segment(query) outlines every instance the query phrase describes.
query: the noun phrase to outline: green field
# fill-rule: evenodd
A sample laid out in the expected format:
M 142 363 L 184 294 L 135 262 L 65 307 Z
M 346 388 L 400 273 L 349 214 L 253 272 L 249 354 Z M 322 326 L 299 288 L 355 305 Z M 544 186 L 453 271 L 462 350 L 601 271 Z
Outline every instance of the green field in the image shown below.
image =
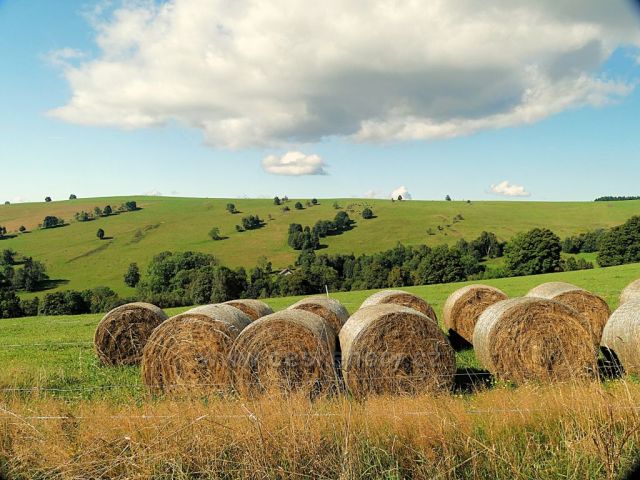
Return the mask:
M 10 394 L 14 388 L 19 393 L 31 394 L 43 389 L 42 393 L 71 399 L 108 398 L 127 401 L 145 398 L 144 389 L 140 381 L 139 368 L 102 368 L 98 366 L 92 343 L 94 331 L 101 315 L 79 315 L 81 316 L 40 317 L 0 320 L 0 366 L 0 388 Z M 620 291 L 633 280 L 640 277 L 640 263 L 616 267 L 534 276 L 488 280 L 484 283 L 496 286 L 511 296 L 521 296 L 534 286 L 547 281 L 565 281 L 576 284 L 603 296 L 612 308 L 616 308 Z M 410 287 L 405 289 L 428 300 L 433 305 L 441 319 L 443 305 L 448 295 L 465 283 Z M 365 298 L 374 291 L 338 292 L 333 296 L 343 302 L 350 312 L 354 312 Z M 472 350 L 458 352 L 458 367 L 463 368 L 482 368 L 477 362 Z M 274 310 L 282 309 L 295 302 L 298 297 L 267 299 Z M 166 310 L 170 315 L 186 310 L 186 308 Z
M 269 199 L 212 199 L 133 196 L 83 199 L 45 203 L 0 205 L 0 223 L 13 233 L 23 224 L 30 232 L 0 241 L 0 249 L 9 248 L 42 261 L 46 264 L 51 279 L 58 280 L 57 288 L 82 289 L 105 285 L 124 295 L 132 295 L 134 291 L 123 284 L 122 277 L 129 263 L 136 262 L 144 269 L 153 255 L 163 251 L 194 250 L 213 254 L 229 266 L 253 266 L 261 256 L 267 257 L 276 268 L 291 265 L 298 254 L 287 245 L 287 226 L 294 222 L 309 226 L 321 219 L 332 219 L 336 213 L 333 199 L 321 199 L 319 205 L 299 211 L 292 208 L 296 200 L 289 201 L 290 212 L 285 213 Z M 461 238 L 473 239 L 483 230 L 492 231 L 505 241 L 517 233 L 538 226 L 549 227 L 561 237 L 596 228 L 617 225 L 640 212 L 640 201 L 614 202 L 471 202 L 417 201 L 391 202 L 386 200 L 338 199 L 338 204 L 347 210 L 357 224 L 352 231 L 322 240 L 328 246 L 321 253 L 372 253 L 393 247 L 399 241 L 408 245 L 452 243 Z M 92 211 L 94 206 L 119 205 L 128 200 L 136 200 L 141 210 L 79 223 L 72 221 L 74 213 L 81 210 Z M 235 226 L 247 214 L 258 214 L 267 224 L 259 230 L 236 233 Z M 69 226 L 48 230 L 38 230 L 37 226 L 47 214 L 58 216 L 70 222 Z M 213 226 L 218 226 L 227 239 L 215 242 L 206 235 Z M 365 205 L 371 205 L 377 218 L 364 221 L 359 215 Z M 233 202 L 241 213 L 233 215 L 224 210 L 227 202 Z M 108 238 L 101 241 L 96 238 L 97 228 L 104 229 Z M 453 222 L 459 213 L 464 220 Z M 436 234 L 428 236 L 427 229 L 432 229 Z

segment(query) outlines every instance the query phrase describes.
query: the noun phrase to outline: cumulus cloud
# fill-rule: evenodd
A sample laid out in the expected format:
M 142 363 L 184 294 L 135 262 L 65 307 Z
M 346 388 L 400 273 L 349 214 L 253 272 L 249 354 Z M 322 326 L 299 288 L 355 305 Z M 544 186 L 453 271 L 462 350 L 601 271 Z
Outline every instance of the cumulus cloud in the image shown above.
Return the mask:
M 532 194 L 526 190 L 524 186 L 513 184 L 506 180 L 496 184 L 491 185 L 490 190 L 493 193 L 497 195 L 512 197 L 528 197 Z
M 400 194 L 404 200 L 408 200 L 412 199 L 412 197 L 410 193 L 406 187 L 405 186 L 401 186 L 393 190 L 390 194 L 390 198 L 397 199 Z
M 298 151 L 291 151 L 281 156 L 269 155 L 262 160 L 262 167 L 268 173 L 276 175 L 296 176 L 309 175 L 326 175 L 327 173 L 325 169 L 326 165 L 323 159 L 317 155 L 307 155 Z
M 436 0 L 428 2 L 391 2 L 387 0 L 328 0 L 313 3 L 296 0 L 171 0 L 160 2 L 141 0 L 123 2 L 119 8 L 101 13 L 94 22 L 99 55 L 63 69 L 73 95 L 67 103 L 51 112 L 53 116 L 78 124 L 135 128 L 157 126 L 176 121 L 201 130 L 209 144 L 229 148 L 299 144 L 336 136 L 364 142 L 446 138 L 537 121 L 567 109 L 587 105 L 602 105 L 632 91 L 630 83 L 598 76 L 597 72 L 619 45 L 640 45 L 640 35 L 630 2 L 604 2 L 600 0 L 485 0 Z
M 85 55 L 82 51 L 72 48 L 66 47 L 61 49 L 55 50 L 48 52 L 46 56 L 46 60 L 52 65 L 60 67 L 69 67 L 72 61 L 81 59 L 85 57 Z

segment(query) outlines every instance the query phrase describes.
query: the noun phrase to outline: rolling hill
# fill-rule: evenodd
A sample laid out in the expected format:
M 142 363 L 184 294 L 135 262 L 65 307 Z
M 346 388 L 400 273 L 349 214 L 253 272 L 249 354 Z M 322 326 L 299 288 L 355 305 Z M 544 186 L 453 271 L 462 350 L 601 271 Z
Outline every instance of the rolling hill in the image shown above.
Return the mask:
M 473 239 L 483 230 L 493 231 L 505 241 L 517 233 L 538 226 L 548 227 L 561 236 L 619 224 L 640 211 L 640 201 L 612 202 L 525 202 L 402 201 L 351 199 L 321 199 L 318 205 L 299 210 L 294 209 L 295 200 L 289 200 L 290 211 L 285 212 L 270 199 L 221 199 L 131 196 L 81 199 L 65 201 L 0 205 L 0 224 L 6 227 L 12 236 L 0 241 L 0 249 L 10 248 L 44 262 L 52 279 L 59 280 L 56 288 L 82 289 L 105 285 L 124 295 L 133 293 L 121 280 L 129 263 L 137 261 L 143 270 L 152 256 L 162 251 L 194 250 L 214 254 L 226 265 L 250 267 L 263 255 L 277 267 L 285 267 L 293 262 L 298 254 L 287 245 L 287 230 L 290 223 L 313 225 L 317 220 L 333 218 L 337 211 L 333 205 L 335 201 L 357 222 L 353 230 L 323 240 L 322 253 L 372 253 L 393 247 L 398 241 L 408 245 L 454 243 L 460 238 Z M 134 199 L 142 209 L 80 223 L 73 220 L 74 214 L 82 210 L 91 212 L 95 206 L 117 205 Z M 260 215 L 266 225 L 258 230 L 237 232 L 235 226 L 248 214 Z M 69 222 L 67 226 L 39 231 L 38 226 L 46 215 L 58 216 Z M 377 217 L 364 221 L 359 214 L 366 204 L 372 208 Z M 224 240 L 212 242 L 207 233 L 215 226 L 219 227 Z M 230 214 L 225 207 L 231 201 L 241 213 Z M 107 238 L 101 241 L 96 238 L 96 230 L 103 228 Z M 22 224 L 30 232 L 14 235 Z

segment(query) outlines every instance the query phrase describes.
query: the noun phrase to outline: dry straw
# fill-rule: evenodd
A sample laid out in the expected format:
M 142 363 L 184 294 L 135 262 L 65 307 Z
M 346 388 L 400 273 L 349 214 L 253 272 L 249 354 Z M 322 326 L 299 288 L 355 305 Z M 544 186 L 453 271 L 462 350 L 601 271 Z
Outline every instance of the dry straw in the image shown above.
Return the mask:
M 491 306 L 480 316 L 474 330 L 473 341 L 476 356 L 482 365 L 499 378 L 520 383 L 531 380 L 564 380 L 587 377 L 593 375 L 596 359 L 596 349 L 593 345 L 586 321 L 576 310 L 560 302 L 538 298 L 516 298 L 499 302 Z
M 239 299 L 225 302 L 225 304 L 230 305 L 240 310 L 252 319 L 252 321 L 262 317 L 274 313 L 271 307 L 262 301 L 253 299 Z
M 430 304 L 421 298 L 408 292 L 400 290 L 383 290 L 372 295 L 363 302 L 360 308 L 384 304 L 392 304 L 399 305 L 411 308 L 425 315 L 435 321 L 437 321 L 437 316 Z
M 352 315 L 340 332 L 340 342 L 342 350 L 342 366 L 345 383 L 349 390 L 357 397 L 373 394 L 409 394 L 445 390 L 451 388 L 456 368 L 455 353 L 435 321 L 423 314 L 411 308 L 390 304 L 382 304 L 362 308 Z
M 347 309 L 337 300 L 324 296 L 316 296 L 303 299 L 290 306 L 288 310 L 302 310 L 314 313 L 324 319 L 333 330 L 336 336 L 338 335 L 342 327 L 349 317 Z
M 476 323 L 480 315 L 490 306 L 509 297 L 506 294 L 497 288 L 485 285 L 474 284 L 461 288 L 457 290 L 449 296 L 444 306 L 444 324 L 446 329 L 456 333 L 470 343 L 473 341 L 473 331 Z
M 336 374 L 333 363 L 336 342 L 334 332 L 320 316 L 304 310 L 284 310 L 261 318 L 255 321 L 238 336 L 229 355 L 230 363 L 233 369 L 233 379 L 236 390 L 242 395 L 251 396 L 267 393 L 275 394 L 280 393 L 303 392 L 313 397 L 330 389 L 335 384 Z
M 620 305 L 624 304 L 631 300 L 636 299 L 640 299 L 640 279 L 637 279 L 629 284 L 622 292 L 620 296 Z
M 614 353 L 613 359 L 619 362 L 626 373 L 640 374 L 640 297 L 629 300 L 618 308 L 611 316 L 604 329 L 601 344 L 606 353 Z
M 605 300 L 600 297 L 577 286 L 568 283 L 560 282 L 549 282 L 540 285 L 534 288 L 527 293 L 526 297 L 535 297 L 558 301 L 573 308 L 586 318 L 589 324 L 589 328 L 595 347 L 599 346 L 604 326 L 609 318 L 611 312 L 609 307 Z
M 150 304 L 138 302 L 120 306 L 108 312 L 99 323 L 95 332 L 94 341 L 96 352 L 102 364 L 111 366 L 124 365 L 134 365 L 139 363 L 142 357 L 142 351 L 150 335 L 155 328 L 168 318 L 160 308 Z
M 240 310 L 229 305 L 219 304 L 197 307 L 177 316 L 172 317 L 156 329 L 151 336 L 144 350 L 142 365 L 142 376 L 144 384 L 154 393 L 167 392 L 185 392 L 202 393 L 228 390 L 231 384 L 231 374 L 227 357 L 233 342 L 240 332 L 251 323 L 251 319 Z

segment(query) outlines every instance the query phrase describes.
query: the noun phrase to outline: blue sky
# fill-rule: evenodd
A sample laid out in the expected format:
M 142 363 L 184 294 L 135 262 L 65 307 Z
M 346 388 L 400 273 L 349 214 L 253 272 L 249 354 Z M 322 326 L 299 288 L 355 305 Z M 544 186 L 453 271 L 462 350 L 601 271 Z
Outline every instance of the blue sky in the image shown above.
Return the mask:
M 570 104 L 529 124 L 516 119 L 495 127 L 492 115 L 519 93 L 517 82 L 505 86 L 504 100 L 497 93 L 475 110 L 433 110 L 430 98 L 422 110 L 414 109 L 398 120 L 387 111 L 370 113 L 370 105 L 349 104 L 364 75 L 343 68 L 329 78 L 314 77 L 320 85 L 347 78 L 334 89 L 346 97 L 330 98 L 334 90 L 322 91 L 322 105 L 330 105 L 332 113 L 311 122 L 291 114 L 294 121 L 271 131 L 269 121 L 250 125 L 254 138 L 243 130 L 220 130 L 219 112 L 228 106 L 218 98 L 204 111 L 176 95 L 170 108 L 141 100 L 136 112 L 158 112 L 160 126 L 117 124 L 123 108 L 108 111 L 101 79 L 72 83 L 70 68 L 85 74 L 89 60 L 109 62 L 143 76 L 156 70 L 118 50 L 127 30 L 113 17 L 119 6 L 111 4 L 99 21 L 109 26 L 108 40 L 97 46 L 96 20 L 89 19 L 96 3 L 74 0 L 53 3 L 49 0 L 0 0 L 0 159 L 0 201 L 40 201 L 46 194 L 61 200 L 73 192 L 82 197 L 160 192 L 165 195 L 220 197 L 269 197 L 276 194 L 294 197 L 347 197 L 374 194 L 384 197 L 404 185 L 415 199 L 441 199 L 447 194 L 458 199 L 589 200 L 600 195 L 640 195 L 640 137 L 638 130 L 640 106 L 640 67 L 634 33 L 616 36 L 619 26 L 612 19 L 605 43 L 612 48 L 594 65 L 582 60 L 575 73 L 626 86 L 607 96 L 607 101 L 592 100 L 603 86 Z M 234 104 L 244 102 L 245 93 L 257 104 L 267 104 L 273 119 L 285 106 L 295 112 L 298 104 L 312 105 L 319 91 L 301 93 L 272 106 L 270 98 L 281 98 L 280 91 L 269 91 L 267 100 L 258 97 L 256 84 L 239 85 L 235 90 L 204 75 L 212 91 L 224 90 L 224 96 L 239 95 Z M 270 154 L 278 158 L 290 150 L 321 157 L 326 175 L 278 175 L 266 172 L 260 162 Z M 425 118 L 438 120 L 438 130 L 454 118 L 456 134 L 400 134 L 394 124 L 407 119 L 417 123 L 406 130 L 424 132 Z M 491 187 L 505 181 L 522 188 L 530 196 L 512 197 L 489 192 Z M 179 92 L 184 81 L 163 71 L 163 77 L 146 79 L 152 87 L 162 85 Z M 373 138 L 349 128 L 382 118 L 381 136 Z M 71 66 L 54 65 L 54 52 L 66 49 L 82 53 L 83 57 L 66 59 Z M 383 64 L 396 71 L 408 72 L 407 64 L 394 65 L 395 53 Z M 468 121 L 487 118 L 490 126 L 468 130 Z M 244 73 L 245 64 L 235 58 L 225 69 Z M 137 48 L 148 48 L 154 33 L 146 30 Z M 400 95 L 418 103 L 424 96 L 413 89 Z M 358 114 L 334 113 L 342 102 Z M 93 99 L 90 106 L 73 104 L 72 97 Z M 282 57 L 260 50 L 257 54 L 277 62 Z M 423 78 L 434 79 L 433 67 L 425 64 Z M 125 95 L 114 81 L 114 103 Z M 532 54 L 537 62 L 550 56 L 548 50 Z M 446 96 L 446 79 L 432 88 Z M 178 0 L 185 13 L 196 0 Z M 247 118 L 258 123 L 261 106 Z M 551 90 L 561 96 L 567 82 Z M 579 57 L 558 57 L 564 64 Z M 244 19 L 256 17 L 251 11 L 242 13 Z M 567 68 L 561 78 L 573 81 Z M 71 105 L 59 115 L 51 111 Z M 421 59 L 406 61 L 422 67 Z M 585 45 L 593 45 L 594 39 L 584 38 Z M 316 39 L 309 34 L 311 52 Z M 286 88 L 297 91 L 298 84 L 293 83 Z M 513 71 L 521 71 L 524 64 L 518 64 Z M 212 8 L 225 2 L 214 0 Z M 146 20 L 148 26 L 161 20 Z M 209 116 L 218 122 L 212 128 Z M 374 89 L 371 104 L 377 103 Z M 154 14 L 156 5 L 146 7 Z M 132 12 L 124 9 L 121 18 Z

